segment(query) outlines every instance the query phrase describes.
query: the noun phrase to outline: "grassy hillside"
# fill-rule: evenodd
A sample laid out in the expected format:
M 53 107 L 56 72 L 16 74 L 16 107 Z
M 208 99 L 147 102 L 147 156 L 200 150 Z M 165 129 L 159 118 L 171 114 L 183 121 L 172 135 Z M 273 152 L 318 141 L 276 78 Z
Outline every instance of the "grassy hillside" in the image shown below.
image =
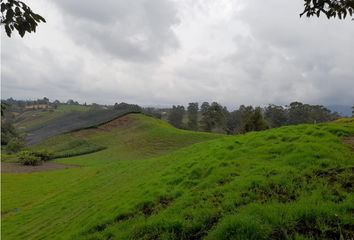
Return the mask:
M 54 137 L 34 146 L 33 149 L 45 149 L 56 154 L 69 151 L 81 151 L 82 148 L 98 146 L 107 149 L 102 154 L 109 161 L 112 159 L 122 160 L 135 159 L 141 159 L 162 154 L 178 148 L 184 147 L 194 143 L 219 137 L 223 137 L 223 135 L 186 131 L 177 129 L 172 127 L 166 122 L 139 114 L 130 114 L 103 125 L 93 128 L 78 131 Z
M 289 239 L 349 239 L 354 237 L 354 195 L 353 191 L 354 175 L 354 157 L 351 147 L 342 143 L 343 137 L 354 135 L 354 122 L 349 120 L 325 124 L 284 127 L 267 131 L 231 137 L 190 132 L 174 129 L 164 122 L 138 115 L 129 115 L 127 120 L 118 121 L 101 127 L 55 137 L 38 147 L 58 151 L 67 142 L 80 140 L 106 147 L 106 149 L 92 154 L 56 160 L 61 163 L 80 164 L 81 167 L 58 171 L 24 174 L 2 174 L 2 238 L 7 239 Z
M 25 112 L 16 117 L 15 122 L 16 127 L 26 133 L 26 142 L 32 145 L 38 143 L 51 137 L 76 130 L 96 126 L 105 123 L 129 113 L 134 112 L 134 108 L 114 109 L 104 109 L 100 108 L 96 109 L 90 109 L 89 107 L 78 105 L 59 105 L 58 109 L 50 111 L 36 110 Z
M 36 128 L 45 124 L 59 117 L 71 112 L 85 112 L 89 110 L 90 108 L 89 106 L 77 105 L 70 105 L 60 104 L 57 109 L 47 110 L 36 110 L 26 111 L 16 116 L 14 124 L 17 128 L 23 131 L 26 131 L 32 128 Z

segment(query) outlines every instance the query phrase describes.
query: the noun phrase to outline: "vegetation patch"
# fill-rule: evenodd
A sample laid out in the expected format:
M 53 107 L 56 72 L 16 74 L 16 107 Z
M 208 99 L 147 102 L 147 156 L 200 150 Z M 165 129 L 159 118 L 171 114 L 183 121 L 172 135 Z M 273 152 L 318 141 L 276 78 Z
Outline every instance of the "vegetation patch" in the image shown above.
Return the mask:
M 106 147 L 100 146 L 90 142 L 83 140 L 78 140 L 67 143 L 63 146 L 53 154 L 53 158 L 64 158 L 76 156 L 97 152 L 106 149 Z
M 252 183 L 251 187 L 247 191 L 242 193 L 242 197 L 246 198 L 250 198 L 250 201 L 253 202 L 258 201 L 262 203 L 266 203 L 268 201 L 276 201 L 284 203 L 295 201 L 298 197 L 300 193 L 301 182 L 295 182 L 285 183 L 281 183 L 274 181 L 270 181 L 265 184 Z
M 36 166 L 31 165 L 25 166 L 19 163 L 12 163 L 5 162 L 1 163 L 1 173 L 31 173 L 44 172 L 57 170 L 61 170 L 80 167 L 77 165 L 62 164 L 50 162 L 45 162 L 40 165 L 34 165 Z
M 321 178 L 327 180 L 325 181 L 329 183 L 332 185 L 339 184 L 342 188 L 343 189 L 351 193 L 354 189 L 354 166 L 347 166 L 349 167 L 341 168 L 319 169 L 314 170 L 311 175 L 307 175 L 308 180 L 309 179 L 316 178 Z
M 136 207 L 136 210 L 131 212 L 123 213 L 118 214 L 114 219 L 105 222 L 97 225 L 91 228 L 87 231 L 83 233 L 83 235 L 87 235 L 94 234 L 98 232 L 102 232 L 113 225 L 117 224 L 142 215 L 145 217 L 149 217 L 154 214 L 156 214 L 160 211 L 166 208 L 172 203 L 174 199 L 172 197 L 166 196 L 161 196 L 155 201 L 147 201 L 139 203 Z
M 32 152 L 28 151 L 23 151 L 18 154 L 18 159 L 21 164 L 25 165 L 29 165 L 34 166 L 41 165 L 43 161 L 42 161 L 41 157 L 40 157 L 36 155 Z

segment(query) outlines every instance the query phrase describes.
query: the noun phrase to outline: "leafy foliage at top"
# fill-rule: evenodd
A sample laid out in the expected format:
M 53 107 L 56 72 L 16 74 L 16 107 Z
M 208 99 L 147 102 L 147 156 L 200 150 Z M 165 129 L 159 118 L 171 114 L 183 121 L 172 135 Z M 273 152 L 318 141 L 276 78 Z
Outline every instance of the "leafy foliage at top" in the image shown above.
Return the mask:
M 308 17 L 317 16 L 318 18 L 321 14 L 321 13 L 326 15 L 328 19 L 337 17 L 340 19 L 345 19 L 348 15 L 352 16 L 354 12 L 354 0 L 303 0 L 305 1 L 304 5 L 305 7 L 303 13 L 300 14 L 300 16 L 306 15 Z
M 1 0 L 1 25 L 4 25 L 7 36 L 11 38 L 12 31 L 17 30 L 20 36 L 23 37 L 27 31 L 29 33 L 35 32 L 39 22 L 47 22 L 44 18 L 38 14 L 34 13 L 24 2 L 15 0 Z

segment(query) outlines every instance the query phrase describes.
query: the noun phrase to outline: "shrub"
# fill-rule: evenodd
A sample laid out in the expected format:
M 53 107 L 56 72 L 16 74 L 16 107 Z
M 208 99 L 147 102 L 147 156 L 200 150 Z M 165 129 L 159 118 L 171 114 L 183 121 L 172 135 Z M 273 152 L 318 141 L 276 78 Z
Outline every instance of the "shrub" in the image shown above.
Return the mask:
M 34 166 L 42 164 L 42 161 L 40 157 L 36 156 L 31 152 L 27 151 L 21 151 L 18 155 L 19 162 L 24 165 L 30 165 Z
M 12 138 L 14 139 L 11 139 L 8 143 L 6 147 L 6 149 L 8 152 L 15 153 L 19 152 L 21 149 L 22 147 L 23 149 L 23 144 L 21 140 L 17 138 Z
M 48 161 L 54 158 L 54 154 L 50 152 L 45 150 L 40 150 L 42 151 L 38 151 L 32 152 L 32 156 L 33 155 L 40 158 L 43 161 Z

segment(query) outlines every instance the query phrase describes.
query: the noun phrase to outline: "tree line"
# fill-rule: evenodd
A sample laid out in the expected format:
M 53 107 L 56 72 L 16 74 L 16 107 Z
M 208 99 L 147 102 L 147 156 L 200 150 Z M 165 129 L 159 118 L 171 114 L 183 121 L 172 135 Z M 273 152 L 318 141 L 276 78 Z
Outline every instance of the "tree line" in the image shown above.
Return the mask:
M 188 104 L 187 108 L 181 105 L 174 106 L 169 110 L 167 118 L 168 122 L 174 126 L 180 128 L 198 131 L 217 132 L 221 133 L 234 134 L 243 133 L 251 131 L 257 131 L 289 125 L 308 123 L 318 123 L 330 121 L 337 119 L 339 115 L 320 105 L 316 105 L 304 104 L 300 102 L 293 102 L 286 106 L 283 106 L 271 104 L 266 107 L 257 107 L 241 105 L 237 110 L 230 111 L 225 107 L 216 102 L 209 103 L 204 101 L 199 107 L 199 103 L 194 102 Z

